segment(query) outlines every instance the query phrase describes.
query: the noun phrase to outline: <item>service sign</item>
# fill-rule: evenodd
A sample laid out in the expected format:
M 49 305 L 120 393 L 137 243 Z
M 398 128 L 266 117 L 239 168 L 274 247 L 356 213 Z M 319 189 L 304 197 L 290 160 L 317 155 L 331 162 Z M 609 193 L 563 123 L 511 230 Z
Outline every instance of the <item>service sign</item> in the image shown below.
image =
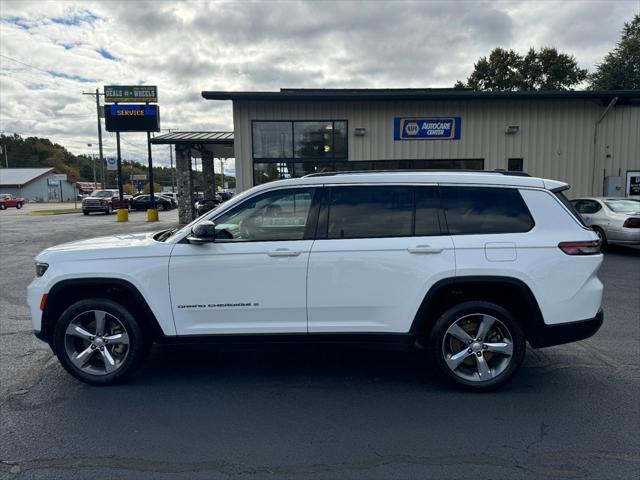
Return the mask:
M 108 105 L 105 109 L 105 126 L 107 131 L 112 132 L 141 132 L 160 131 L 159 109 L 158 105 L 121 105 Z
M 107 170 L 112 171 L 117 171 L 117 159 L 111 157 L 106 159 L 107 165 Z
M 396 117 L 394 120 L 394 140 L 456 140 L 460 139 L 461 129 L 461 117 L 438 117 L 426 118 Z
M 157 86 L 113 86 L 104 86 L 105 103 L 155 103 L 158 101 L 157 90 Z

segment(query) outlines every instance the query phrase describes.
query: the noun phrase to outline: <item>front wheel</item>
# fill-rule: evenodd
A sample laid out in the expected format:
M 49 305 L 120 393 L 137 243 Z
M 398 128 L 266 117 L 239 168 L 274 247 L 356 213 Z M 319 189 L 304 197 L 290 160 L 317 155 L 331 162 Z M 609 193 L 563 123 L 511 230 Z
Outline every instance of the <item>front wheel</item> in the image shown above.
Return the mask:
M 432 362 L 437 366 L 440 375 L 461 388 L 474 391 L 485 391 L 497 388 L 509 381 L 518 370 L 523 362 L 526 348 L 525 338 L 521 328 L 508 310 L 494 303 L 475 301 L 460 304 L 446 311 L 436 322 L 429 336 L 429 351 Z
M 17 203 L 16 205 L 16 209 L 21 209 L 23 205 L 21 204 L 23 203 Z
M 56 324 L 53 341 L 55 352 L 61 364 L 71 375 L 88 384 L 99 385 L 111 384 L 125 379 L 142 363 L 148 351 L 149 344 L 137 321 L 129 311 L 118 303 L 108 299 L 94 298 L 76 302 L 65 310 Z
M 105 214 L 107 215 L 111 215 L 113 212 L 113 208 L 112 204 L 108 204 L 108 206 L 106 210 L 105 209 Z

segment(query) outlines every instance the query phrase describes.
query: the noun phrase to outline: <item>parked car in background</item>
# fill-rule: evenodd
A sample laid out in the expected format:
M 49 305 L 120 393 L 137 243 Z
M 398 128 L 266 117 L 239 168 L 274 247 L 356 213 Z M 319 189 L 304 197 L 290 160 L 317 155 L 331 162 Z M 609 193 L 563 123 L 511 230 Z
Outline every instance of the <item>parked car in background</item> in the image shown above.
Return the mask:
M 233 193 L 229 191 L 221 191 L 217 193 L 219 194 L 223 202 L 225 202 L 229 200 L 233 197 Z
M 151 199 L 149 194 L 145 194 L 134 197 L 132 201 L 131 208 L 135 210 L 147 210 L 152 208 L 151 203 Z M 156 208 L 159 210 L 169 210 L 175 207 L 174 201 L 171 199 L 158 194 L 154 195 L 155 199 Z
M 571 200 L 572 204 L 587 225 L 597 233 L 601 241 L 601 248 L 605 250 L 608 244 L 617 244 L 636 245 L 640 244 L 640 200 L 628 198 L 600 197 L 587 197 Z
M 217 199 L 200 199 L 195 204 L 195 208 L 198 216 L 199 216 L 215 208 L 222 203 L 222 202 Z
M 160 196 L 170 201 L 171 203 L 172 208 L 176 208 L 177 206 L 177 199 L 164 193 L 156 193 L 155 195 L 156 197 Z
M 104 190 L 95 190 L 89 196 L 84 198 L 81 205 L 83 214 L 88 215 L 92 212 L 101 212 L 107 214 L 111 214 L 114 210 L 122 208 L 125 209 L 130 209 L 130 202 L 132 197 L 129 195 L 123 195 L 123 204 L 121 208 L 120 205 L 119 194 L 118 190 L 112 189 L 108 189 Z
M 173 200 L 177 202 L 177 193 L 173 192 L 162 192 L 158 194 L 160 194 L 166 197 L 172 198 Z
M 17 209 L 21 209 L 25 202 L 25 198 L 15 197 L 11 194 L 0 194 L 0 210 L 4 210 L 10 207 L 14 207 Z

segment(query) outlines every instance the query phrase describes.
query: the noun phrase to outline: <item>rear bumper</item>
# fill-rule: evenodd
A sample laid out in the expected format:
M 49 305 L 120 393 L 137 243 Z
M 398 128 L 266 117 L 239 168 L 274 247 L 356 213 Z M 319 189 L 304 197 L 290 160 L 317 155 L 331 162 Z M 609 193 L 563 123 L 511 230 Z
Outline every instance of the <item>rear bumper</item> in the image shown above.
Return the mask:
M 569 343 L 585 339 L 594 335 L 600 328 L 603 322 L 603 310 L 600 309 L 595 317 L 585 320 L 553 325 L 546 325 L 538 327 L 532 334 L 529 339 L 530 345 L 535 348 L 540 348 Z

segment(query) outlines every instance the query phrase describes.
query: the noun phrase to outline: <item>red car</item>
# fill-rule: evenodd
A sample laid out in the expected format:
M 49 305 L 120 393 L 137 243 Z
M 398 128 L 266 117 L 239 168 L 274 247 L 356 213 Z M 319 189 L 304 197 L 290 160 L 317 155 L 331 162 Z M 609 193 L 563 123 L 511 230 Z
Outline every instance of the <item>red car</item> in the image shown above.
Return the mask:
M 25 202 L 24 198 L 15 197 L 10 194 L 0 194 L 0 210 L 4 210 L 9 207 L 14 207 L 18 209 L 22 208 Z

